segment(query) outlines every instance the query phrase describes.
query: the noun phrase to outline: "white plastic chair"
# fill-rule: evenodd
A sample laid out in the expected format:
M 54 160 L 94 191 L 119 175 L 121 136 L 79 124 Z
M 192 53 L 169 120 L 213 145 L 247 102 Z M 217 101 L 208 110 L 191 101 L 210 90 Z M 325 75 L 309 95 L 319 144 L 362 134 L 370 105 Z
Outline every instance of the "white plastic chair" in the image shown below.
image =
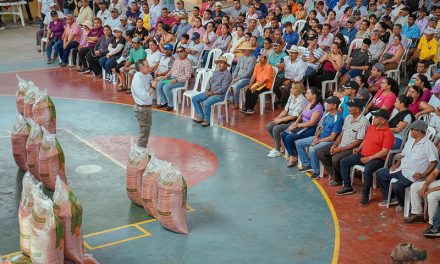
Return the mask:
M 187 90 L 189 81 L 186 81 L 184 86 L 172 89 L 173 101 L 173 110 L 178 111 L 178 103 L 181 102 L 181 98 L 182 92 L 186 91 Z
M 208 52 L 206 63 L 203 69 L 210 70 L 215 70 L 215 65 L 214 61 L 218 59 L 222 55 L 222 51 L 223 50 L 215 48 L 217 49 L 213 49 Z M 213 61 L 212 65 L 210 68 L 209 65 L 211 60 Z M 196 68 L 196 73 L 201 69 L 203 68 L 198 68 L 197 70 Z
M 358 49 L 360 48 L 363 42 L 363 39 L 361 39 L 357 38 L 359 39 L 355 39 L 349 44 L 349 48 L 347 58 L 350 58 L 351 54 L 353 50 Z
M 338 70 L 337 72 L 334 79 L 332 80 L 323 81 L 322 84 L 322 98 L 326 98 L 325 93 L 330 90 L 336 91 L 338 86 L 338 78 L 340 77 L 340 73 Z
M 401 68 L 400 68 L 403 72 L 405 80 L 407 76 L 406 68 L 406 64 L 408 53 L 409 50 L 411 45 L 412 45 L 412 40 L 410 39 L 408 39 L 408 43 L 406 48 L 405 53 L 402 59 Z
M 437 69 L 437 65 L 436 64 L 432 64 L 430 65 L 429 66 L 427 72 L 431 78 L 433 75 L 434 75 Z
M 271 97 L 272 107 L 272 111 L 274 111 L 275 95 L 276 94 L 271 90 L 269 91 L 263 92 L 259 94 L 260 108 L 260 115 L 263 115 L 264 113 L 266 95 L 270 95 Z M 272 84 L 272 89 L 273 89 L 275 83 L 277 72 L 278 74 L 278 68 L 272 66 L 272 67 L 274 71 L 274 78 Z
M 211 77 L 212 73 L 212 71 L 207 71 L 204 69 L 200 71 L 199 71 L 196 76 L 195 83 L 192 90 L 183 92 L 183 99 L 181 111 L 182 115 L 184 113 L 185 105 L 188 101 L 191 108 L 191 118 L 194 118 L 195 114 L 193 105 L 191 101 L 194 96 L 200 93 L 204 92 L 210 77 Z
M 230 89 L 228 89 L 228 90 L 223 101 L 216 103 L 212 105 L 211 106 L 210 127 L 211 126 L 215 125 L 214 124 L 215 109 L 217 106 L 217 119 L 220 120 L 220 119 L 222 108 L 223 105 L 225 108 L 225 119 L 227 124 L 229 122 L 228 113 L 228 103 L 227 99 L 229 95 L 230 91 Z
M 409 217 L 409 215 L 411 204 L 410 191 L 410 187 L 406 187 L 408 188 L 405 188 L 404 208 L 404 218 Z M 387 202 L 387 207 L 388 209 L 391 201 L 392 186 L 394 182 L 395 184 L 398 180 L 394 178 L 392 178 L 390 182 L 388 193 Z
M 390 70 L 386 72 L 387 76 L 393 79 L 400 85 L 400 77 L 401 69 L 403 68 L 402 64 L 403 66 L 404 61 L 406 61 L 406 57 L 408 52 L 408 49 L 405 49 L 404 53 L 401 58 L 398 64 L 398 67 L 394 70 Z
M 294 23 L 293 30 L 297 32 L 298 32 L 298 33 L 302 31 L 306 23 L 306 20 L 298 20 Z

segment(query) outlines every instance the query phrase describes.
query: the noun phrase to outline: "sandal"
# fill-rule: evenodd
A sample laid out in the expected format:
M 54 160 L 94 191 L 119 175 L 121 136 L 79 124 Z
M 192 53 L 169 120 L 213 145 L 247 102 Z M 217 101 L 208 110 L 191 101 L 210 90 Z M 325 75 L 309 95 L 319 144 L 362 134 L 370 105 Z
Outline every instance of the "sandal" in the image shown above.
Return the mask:
M 298 161 L 299 160 L 295 160 L 293 161 L 289 160 L 287 163 L 288 168 L 289 167 L 293 167 L 297 165 Z

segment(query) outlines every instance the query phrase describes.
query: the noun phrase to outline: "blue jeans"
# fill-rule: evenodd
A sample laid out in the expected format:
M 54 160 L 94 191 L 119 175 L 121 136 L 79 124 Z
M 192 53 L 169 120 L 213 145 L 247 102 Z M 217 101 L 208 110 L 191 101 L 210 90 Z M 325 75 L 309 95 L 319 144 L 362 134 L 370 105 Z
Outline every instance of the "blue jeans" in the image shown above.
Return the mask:
M 396 150 L 399 149 L 402 143 L 402 139 L 395 137 L 395 140 L 392 150 Z
M 347 68 L 343 67 L 342 67 L 340 71 L 342 75 L 347 74 L 351 77 L 349 78 L 355 78 L 357 76 L 362 74 L 362 70 L 353 69 L 349 70 Z
M 115 62 L 119 59 L 120 55 L 116 55 L 110 58 L 110 59 L 105 56 L 104 56 L 99 59 L 99 63 L 101 66 L 105 71 L 107 75 L 111 75 L 112 73 L 111 69 L 115 67 L 117 63 Z
M 64 13 L 65 15 L 70 14 L 74 15 L 72 14 L 74 14 L 73 10 L 67 9 L 68 8 L 63 8 Z
M 173 107 L 173 99 L 172 90 L 179 87 L 183 87 L 185 84 L 184 82 L 180 82 L 174 83 L 173 84 L 169 83 L 167 84 L 162 81 L 160 81 L 157 86 L 157 91 L 160 96 L 160 104 L 162 105 L 166 104 L 170 107 Z
M 363 156 L 359 153 L 355 153 L 357 154 L 352 154 L 342 159 L 340 163 L 341 171 L 341 177 L 343 181 L 345 187 L 350 187 L 352 183 L 350 178 L 351 168 L 356 165 L 361 165 L 365 166 L 364 173 L 363 172 L 364 177 L 364 181 L 362 195 L 369 196 L 373 181 L 373 173 L 382 167 L 383 167 L 385 161 L 382 159 L 376 159 L 370 160 L 366 165 L 360 161 Z
M 235 83 L 231 85 L 231 86 L 233 90 L 234 96 L 233 94 L 234 102 L 235 104 L 239 104 L 240 92 L 243 88 L 249 85 L 250 81 L 250 79 L 240 79 Z
M 309 127 L 304 130 L 300 132 L 295 133 L 291 132 L 287 132 L 287 130 L 286 130 L 281 133 L 281 137 L 286 150 L 290 157 L 291 156 L 297 156 L 296 148 L 296 144 L 295 144 L 297 140 L 313 136 L 315 133 L 317 126 L 312 126 L 314 127 Z
M 74 41 L 73 41 L 69 43 L 65 49 L 64 50 L 62 41 L 59 45 L 57 42 L 56 48 L 58 51 L 60 55 L 62 62 L 68 64 L 68 60 L 70 53 L 71 50 L 79 45 L 78 42 Z
M 56 60 L 58 56 L 58 52 L 57 45 L 62 45 L 62 40 L 54 41 L 52 38 L 49 43 L 47 45 L 47 59 L 51 59 L 52 51 L 52 47 L 54 50 L 54 55 L 53 59 Z
M 296 146 L 299 158 L 304 168 L 305 167 L 310 167 L 313 169 L 313 173 L 318 174 L 319 174 L 320 170 L 319 165 L 319 160 L 317 154 L 318 150 L 332 144 L 332 142 L 321 142 L 317 145 L 311 146 L 311 144 L 314 138 L 314 136 L 309 137 L 301 139 L 296 141 Z M 308 155 L 305 148 L 309 147 L 309 153 Z
M 433 218 L 433 222 L 432 225 L 437 228 L 440 228 L 440 209 L 437 209 L 436 213 Z
M 405 189 L 410 186 L 413 182 L 409 180 L 403 176 L 401 171 L 395 172 L 397 173 L 390 174 L 390 170 L 387 168 L 382 169 L 377 172 L 379 185 L 383 196 L 383 199 L 387 199 L 391 179 L 394 178 L 399 181 L 393 183 L 392 187 L 393 195 L 397 198 L 399 205 L 403 207 L 404 203 Z
M 316 69 L 313 69 L 315 68 L 309 66 L 308 68 L 307 66 L 307 68 L 304 75 L 304 79 L 306 79 L 311 76 L 315 74 L 316 74 Z
M 192 98 L 192 102 L 194 106 L 194 108 L 199 118 L 201 118 L 207 121 L 208 122 L 210 122 L 211 108 L 212 105 L 216 103 L 220 102 L 224 100 L 224 96 L 220 95 L 206 96 L 206 94 L 205 93 L 201 93 L 196 95 Z M 201 104 L 203 101 L 203 110 Z

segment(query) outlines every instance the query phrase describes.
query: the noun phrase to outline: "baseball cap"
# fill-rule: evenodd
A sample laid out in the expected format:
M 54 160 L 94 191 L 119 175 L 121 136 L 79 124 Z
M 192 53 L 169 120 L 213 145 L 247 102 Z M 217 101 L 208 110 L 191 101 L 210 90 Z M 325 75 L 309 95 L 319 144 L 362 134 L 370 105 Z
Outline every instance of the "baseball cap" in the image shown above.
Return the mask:
M 353 81 L 349 81 L 343 85 L 343 88 L 346 89 L 353 89 L 358 90 L 359 88 L 359 86 L 357 82 Z
M 353 100 L 346 102 L 347 106 L 350 107 L 356 107 L 360 109 L 361 109 L 365 106 L 364 105 L 363 101 L 358 98 L 354 98 Z
M 341 103 L 340 99 L 336 96 L 331 96 L 325 99 L 325 101 L 326 103 L 331 104 L 339 105 Z
M 372 115 L 376 117 L 380 117 L 385 119 L 388 120 L 389 118 L 389 114 L 387 110 L 381 109 L 379 109 L 376 111 L 371 112 Z
M 385 72 L 385 69 L 383 64 L 381 63 L 377 63 L 373 65 L 375 66 L 374 67 L 379 71 L 383 73 Z
M 141 40 L 137 37 L 134 37 L 132 40 L 132 42 L 137 43 L 141 42 L 139 41 Z
M 164 50 L 172 51 L 173 49 L 173 45 L 168 43 L 163 46 Z
M 198 32 L 194 32 L 191 37 L 191 40 L 195 40 L 200 39 L 200 34 Z
M 409 125 L 410 130 L 411 129 L 414 129 L 422 132 L 426 132 L 426 131 L 428 127 L 427 123 L 425 121 L 419 120 L 415 120 L 414 122 Z
M 116 31 L 123 32 L 120 27 L 116 27 L 112 30 L 115 32 Z
M 50 7 L 57 6 L 57 3 L 56 2 L 52 2 L 50 5 Z
M 396 263 L 407 263 L 415 261 L 421 261 L 426 260 L 427 256 L 427 251 L 425 250 L 420 250 L 418 249 L 413 245 L 409 243 L 401 243 L 392 251 L 391 255 L 391 259 Z
M 219 2 L 216 2 L 214 6 L 221 6 L 222 7 L 223 6 L 221 2 L 217 1 Z
M 437 23 L 438 20 L 436 16 L 432 16 L 430 19 L 430 21 L 436 21 Z

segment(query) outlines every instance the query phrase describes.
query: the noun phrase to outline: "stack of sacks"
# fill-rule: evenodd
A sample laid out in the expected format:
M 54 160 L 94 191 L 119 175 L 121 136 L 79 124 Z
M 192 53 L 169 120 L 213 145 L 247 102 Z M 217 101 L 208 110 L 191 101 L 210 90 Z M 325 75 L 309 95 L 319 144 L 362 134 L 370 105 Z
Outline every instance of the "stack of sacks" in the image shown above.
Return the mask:
M 28 82 L 16 75 L 16 76 L 18 80 L 18 85 L 16 95 L 16 101 L 17 111 L 22 115 L 24 115 L 24 102 L 25 96 L 27 92 L 28 88 Z
M 142 176 L 148 164 L 149 158 L 149 154 L 146 148 L 139 147 L 132 139 L 131 143 L 131 147 L 129 155 L 128 164 L 126 170 L 126 188 L 127 194 L 130 200 L 141 207 L 142 205 L 141 193 L 142 189 Z
M 38 90 L 35 94 L 35 101 L 33 105 L 32 111 L 35 122 L 48 130 L 52 134 L 56 133 L 56 113 L 55 106 L 52 100 L 49 96 L 46 89 L 44 90 Z
M 67 180 L 65 174 L 65 160 L 63 151 L 57 139 L 55 134 L 50 134 L 43 126 L 42 131 L 43 131 L 42 138 L 39 155 L 39 172 L 41 180 L 46 187 L 51 190 L 55 189 L 56 176 L 59 175 L 63 181 L 67 183 Z
M 34 83 L 30 82 L 28 82 L 28 89 L 26 92 L 24 100 L 24 112 L 23 114 L 25 118 L 32 118 L 33 116 L 33 106 L 35 101 L 36 95 L 39 89 L 38 88 Z

